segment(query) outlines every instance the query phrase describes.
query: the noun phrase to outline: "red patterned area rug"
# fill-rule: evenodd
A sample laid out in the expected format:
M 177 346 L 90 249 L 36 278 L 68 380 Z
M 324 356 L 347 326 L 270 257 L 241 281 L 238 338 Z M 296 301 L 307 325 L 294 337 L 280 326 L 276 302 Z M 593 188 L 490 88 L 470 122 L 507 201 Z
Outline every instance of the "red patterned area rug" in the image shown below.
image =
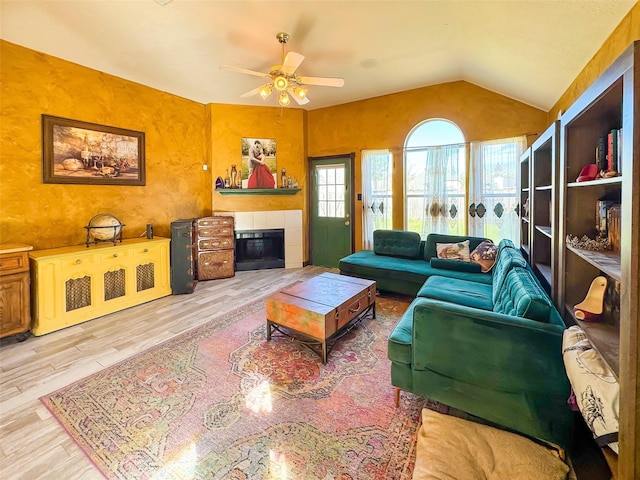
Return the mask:
M 415 455 L 415 435 L 425 400 L 404 394 L 399 408 L 395 409 L 387 350 L 387 337 L 408 305 L 407 301 L 378 297 L 376 319 L 368 318 L 337 342 L 324 366 L 317 355 L 304 345 L 281 337 L 266 341 L 265 299 L 260 299 L 40 399 L 103 474 L 112 479 L 341 479 L 411 479 Z

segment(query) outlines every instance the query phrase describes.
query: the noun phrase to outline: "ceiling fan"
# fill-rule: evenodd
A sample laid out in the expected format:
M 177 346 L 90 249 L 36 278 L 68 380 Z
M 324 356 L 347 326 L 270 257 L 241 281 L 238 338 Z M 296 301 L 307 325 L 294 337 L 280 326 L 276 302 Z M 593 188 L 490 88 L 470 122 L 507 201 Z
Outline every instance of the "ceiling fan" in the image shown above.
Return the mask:
M 241 95 L 241 97 L 248 97 L 258 94 L 265 100 L 274 90 L 278 90 L 278 101 L 281 106 L 286 106 L 290 104 L 290 96 L 294 98 L 300 106 L 309 103 L 306 85 L 312 85 L 336 87 L 342 87 L 344 83 L 344 78 L 314 77 L 297 75 L 296 71 L 305 57 L 298 53 L 292 52 L 284 53 L 284 45 L 288 42 L 290 35 L 284 32 L 280 32 L 275 36 L 282 46 L 281 64 L 272 66 L 270 73 L 266 73 L 225 65 L 219 67 L 227 70 L 262 77 L 268 79 L 267 83 Z

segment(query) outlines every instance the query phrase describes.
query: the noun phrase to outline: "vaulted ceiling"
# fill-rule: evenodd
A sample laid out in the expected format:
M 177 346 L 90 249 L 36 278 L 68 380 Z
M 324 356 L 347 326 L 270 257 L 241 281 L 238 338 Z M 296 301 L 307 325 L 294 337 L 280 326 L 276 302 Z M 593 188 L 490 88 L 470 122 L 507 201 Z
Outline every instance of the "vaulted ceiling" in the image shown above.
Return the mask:
M 301 75 L 345 78 L 344 88 L 309 86 L 309 103 L 303 108 L 314 109 L 461 79 L 548 111 L 636 2 L 632 0 L 522 0 L 500 1 L 482 0 L 384 1 L 262 1 L 172 0 L 131 0 L 0 0 L 1 39 L 205 104 L 218 103 L 257 105 L 278 105 L 274 95 L 263 101 L 258 95 L 242 99 L 240 95 L 265 83 L 259 77 L 219 69 L 222 63 L 265 73 L 281 59 L 281 46 L 275 35 L 283 30 L 291 35 L 285 51 L 299 52 L 306 57 L 296 72 Z

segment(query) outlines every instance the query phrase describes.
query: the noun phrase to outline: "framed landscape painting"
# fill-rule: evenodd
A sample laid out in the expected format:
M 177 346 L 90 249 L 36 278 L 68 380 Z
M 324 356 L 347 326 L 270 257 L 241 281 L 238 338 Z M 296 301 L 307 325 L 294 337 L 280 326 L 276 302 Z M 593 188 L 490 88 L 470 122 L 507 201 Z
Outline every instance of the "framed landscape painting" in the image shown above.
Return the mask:
M 98 185 L 125 185 L 138 186 L 145 185 L 145 134 L 141 132 L 46 115 L 42 115 L 43 173 L 43 183 L 93 184 Z
M 240 175 L 241 175 L 243 188 L 254 189 L 270 189 L 277 188 L 277 182 L 276 141 L 272 139 L 242 138 L 242 151 Z

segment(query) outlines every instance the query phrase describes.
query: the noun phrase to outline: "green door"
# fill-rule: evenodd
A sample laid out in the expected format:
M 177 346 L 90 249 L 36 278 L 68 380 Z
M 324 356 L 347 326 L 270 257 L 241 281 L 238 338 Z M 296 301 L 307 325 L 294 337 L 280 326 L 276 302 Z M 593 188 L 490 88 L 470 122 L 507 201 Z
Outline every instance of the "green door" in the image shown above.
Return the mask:
M 339 260 L 353 252 L 353 228 L 351 216 L 353 199 L 352 186 L 352 173 L 353 155 L 345 156 L 323 157 L 310 158 L 311 200 L 311 209 L 310 225 L 311 235 L 310 256 L 312 265 L 331 267 L 338 267 Z

